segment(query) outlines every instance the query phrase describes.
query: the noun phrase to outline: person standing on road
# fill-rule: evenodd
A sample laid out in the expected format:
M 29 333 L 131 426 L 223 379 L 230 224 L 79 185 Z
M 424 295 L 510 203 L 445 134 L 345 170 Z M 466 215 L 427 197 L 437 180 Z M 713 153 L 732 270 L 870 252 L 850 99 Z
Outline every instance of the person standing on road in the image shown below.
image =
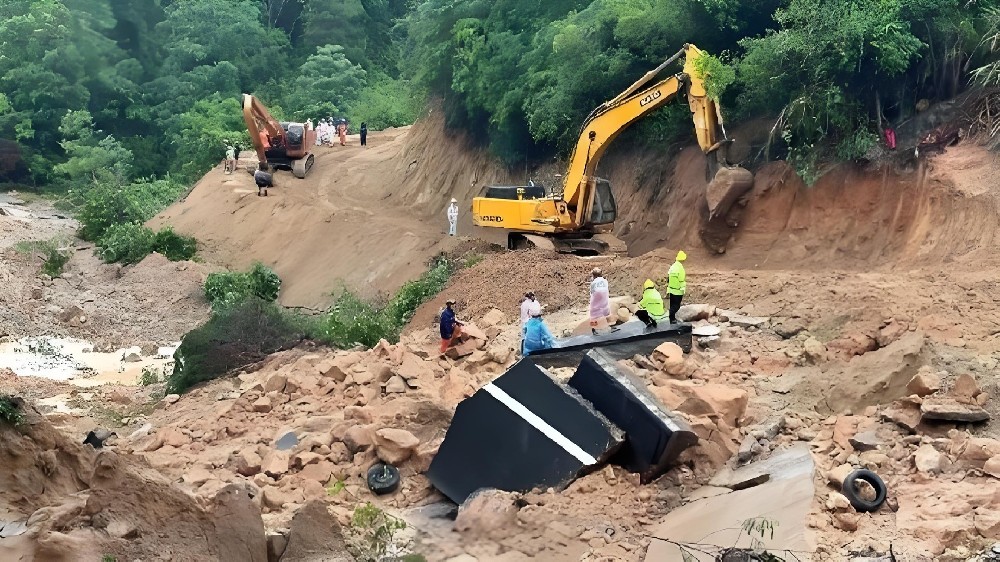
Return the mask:
M 525 326 L 524 339 L 522 345 L 522 356 L 527 356 L 535 351 L 552 348 L 555 342 L 553 335 L 542 319 L 542 307 L 537 301 L 533 301 L 529 307 L 530 318 Z
M 520 325 L 523 333 L 526 324 L 531 317 L 530 312 L 532 304 L 537 302 L 533 291 L 528 291 L 524 296 L 520 308 Z
M 451 344 L 461 333 L 461 323 L 456 318 L 455 312 L 453 308 L 455 301 L 451 299 L 446 301 L 446 306 L 440 315 L 440 332 L 441 338 L 440 353 L 443 355 Z
M 604 278 L 601 268 L 594 268 L 592 271 L 592 280 L 590 284 L 590 293 L 589 312 L 590 324 L 593 335 L 598 335 L 596 328 L 599 324 L 600 319 L 610 317 L 610 298 L 608 281 Z
M 346 146 L 346 141 L 347 129 L 348 129 L 346 121 L 341 121 L 337 127 L 337 131 L 339 136 L 340 146 Z
M 235 171 L 236 165 L 236 149 L 232 145 L 228 145 L 226 151 L 225 174 L 231 174 Z
M 657 328 L 657 320 L 662 320 L 664 316 L 664 303 L 661 295 L 656 288 L 655 283 L 651 280 L 647 279 L 644 283 L 644 289 L 642 298 L 638 304 L 639 309 L 636 313 L 636 317 L 645 323 L 647 328 Z
M 457 200 L 453 197 L 447 211 L 447 216 L 449 224 L 449 236 L 455 236 L 457 232 L 458 209 Z
M 675 261 L 669 269 L 668 274 L 669 314 L 669 320 L 670 324 L 677 324 L 676 317 L 677 312 L 681 306 L 682 299 L 686 291 L 686 274 L 685 269 L 682 263 L 686 260 L 686 253 L 682 250 L 678 252 Z
M 366 122 L 362 122 L 360 128 L 359 135 L 360 133 L 360 142 L 361 146 L 366 146 L 366 142 L 367 136 L 368 131 Z

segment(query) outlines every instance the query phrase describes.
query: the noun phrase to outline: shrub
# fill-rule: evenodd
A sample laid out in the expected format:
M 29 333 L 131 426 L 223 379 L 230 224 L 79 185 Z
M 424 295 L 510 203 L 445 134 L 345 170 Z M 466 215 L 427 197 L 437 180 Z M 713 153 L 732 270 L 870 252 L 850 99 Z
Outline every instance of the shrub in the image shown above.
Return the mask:
M 256 263 L 248 272 L 221 272 L 209 274 L 204 285 L 205 295 L 215 309 L 230 307 L 255 297 L 269 303 L 275 301 L 280 291 L 281 282 L 280 278 L 274 271 L 260 263 Z
M 15 250 L 22 253 L 29 254 L 33 256 L 40 255 L 43 259 L 41 271 L 53 278 L 59 276 L 70 259 L 72 255 L 71 251 L 66 247 L 70 245 L 68 240 L 58 238 L 54 238 L 46 241 L 26 241 L 18 242 L 15 246 Z
M 120 262 L 127 265 L 139 262 L 153 251 L 153 247 L 156 236 L 154 232 L 140 223 L 130 222 L 129 223 L 115 224 L 107 228 L 98 242 L 99 247 L 98 254 L 102 260 L 108 263 Z
M 69 260 L 71 256 L 69 252 L 55 247 L 51 247 L 47 251 L 46 257 L 41 268 L 42 272 L 54 278 L 62 274 L 65 265 Z
M 195 256 L 197 249 L 197 242 L 195 238 L 175 233 L 171 227 L 165 227 L 155 234 L 152 250 L 166 256 L 170 261 L 178 261 L 191 259 Z
M 169 179 L 141 181 L 124 186 L 109 184 L 100 184 L 83 192 L 83 207 L 76 215 L 81 224 L 80 236 L 86 240 L 99 241 L 111 226 L 123 223 L 143 223 L 174 201 L 184 190 L 184 186 L 173 181 Z
M 368 562 L 375 562 L 386 559 L 389 554 L 393 560 L 397 558 L 399 547 L 396 543 L 395 536 L 399 531 L 405 529 L 407 525 L 403 520 L 389 514 L 369 502 L 362 506 L 357 507 L 352 516 L 349 532 L 349 549 L 359 561 Z
M 142 368 L 142 372 L 138 379 L 139 386 L 150 386 L 160 382 L 160 377 L 159 370 L 154 367 L 147 366 Z
M 166 227 L 157 232 L 139 223 L 124 223 L 110 226 L 98 242 L 98 255 L 107 263 L 119 262 L 125 264 L 137 263 L 154 251 L 160 253 L 172 261 L 191 259 L 196 254 L 197 243 L 194 238 L 177 234 L 170 227 Z
M 10 395 L 0 395 L 0 421 L 13 426 L 21 425 L 24 421 L 24 415 L 21 409 L 20 400 Z
M 293 346 L 303 340 L 309 333 L 308 324 L 302 317 L 287 311 L 272 303 L 256 298 L 251 298 L 227 308 L 216 311 L 208 322 L 186 334 L 176 352 L 174 370 L 167 380 L 167 393 L 180 393 L 198 383 L 216 378 L 231 370 L 240 368 L 264 359 L 267 355 Z
M 400 332 L 419 306 L 441 291 L 444 287 L 453 271 L 453 266 L 446 260 L 438 258 L 433 267 L 416 280 L 408 282 L 402 286 L 392 298 L 383 304 L 376 301 L 362 299 L 358 295 L 346 290 L 338 297 L 325 320 L 321 337 L 330 344 L 344 348 L 359 344 L 371 347 L 377 344 L 381 338 L 393 342 L 398 341 Z

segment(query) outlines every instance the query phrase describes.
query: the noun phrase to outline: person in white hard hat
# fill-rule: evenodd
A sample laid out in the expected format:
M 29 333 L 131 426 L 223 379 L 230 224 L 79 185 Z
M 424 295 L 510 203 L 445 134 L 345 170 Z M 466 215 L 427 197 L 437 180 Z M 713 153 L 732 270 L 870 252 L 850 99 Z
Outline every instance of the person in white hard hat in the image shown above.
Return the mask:
M 449 224 L 449 236 L 456 236 L 458 214 L 458 203 L 456 199 L 452 197 L 450 205 L 447 210 L 447 216 Z

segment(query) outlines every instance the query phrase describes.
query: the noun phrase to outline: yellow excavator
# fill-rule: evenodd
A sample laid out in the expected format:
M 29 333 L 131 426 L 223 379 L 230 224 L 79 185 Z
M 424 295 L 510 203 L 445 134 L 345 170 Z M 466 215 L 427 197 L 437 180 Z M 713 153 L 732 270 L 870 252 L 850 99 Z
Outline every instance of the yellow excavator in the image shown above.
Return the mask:
M 753 176 L 749 171 L 729 165 L 726 154 L 732 141 L 725 138 L 720 112 L 716 104 L 707 94 L 703 77 L 696 69 L 696 62 L 704 53 L 692 44 L 685 44 L 681 50 L 612 99 L 593 110 L 584 123 L 570 161 L 561 191 L 546 193 L 543 186 L 489 186 L 484 196 L 473 198 L 473 221 L 478 226 L 508 229 L 508 248 L 519 249 L 533 245 L 563 253 L 594 255 L 624 252 L 624 244 L 610 234 L 618 211 L 609 181 L 595 176 L 600 159 L 611 143 L 625 128 L 685 93 L 692 113 L 698 143 L 706 155 L 716 154 L 718 164 L 709 163 L 714 183 L 725 169 L 725 201 L 714 201 L 710 184 L 708 196 L 711 215 L 719 214 L 721 205 L 731 204 L 735 194 L 741 195 L 752 186 Z M 683 71 L 646 87 L 659 73 L 683 56 Z

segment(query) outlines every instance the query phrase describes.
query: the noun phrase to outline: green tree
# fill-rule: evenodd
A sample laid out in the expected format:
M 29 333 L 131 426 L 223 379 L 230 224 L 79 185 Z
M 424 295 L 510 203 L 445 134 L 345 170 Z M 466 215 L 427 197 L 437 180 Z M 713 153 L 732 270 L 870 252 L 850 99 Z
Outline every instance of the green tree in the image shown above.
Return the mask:
M 343 48 L 337 45 L 326 45 L 318 48 L 316 53 L 308 57 L 299 69 L 298 76 L 291 84 L 291 88 L 285 98 L 287 107 L 298 120 L 345 113 L 365 83 L 366 73 L 360 66 L 354 64 L 345 56 Z
M 176 151 L 175 168 L 180 176 L 193 182 L 221 159 L 228 144 L 239 144 L 243 146 L 251 146 L 242 116 L 240 103 L 236 97 L 223 97 L 217 93 L 207 98 L 197 101 L 191 109 L 179 115 L 177 119 L 171 120 L 167 133 L 173 140 Z
M 59 130 L 63 137 L 62 146 L 68 157 L 67 161 L 56 166 L 53 171 L 77 183 L 85 182 L 96 183 L 101 181 L 110 182 L 116 185 L 122 185 L 130 179 L 133 154 L 125 148 L 111 135 L 102 136 L 101 132 L 95 130 L 92 118 L 87 110 L 69 111 L 62 120 Z

